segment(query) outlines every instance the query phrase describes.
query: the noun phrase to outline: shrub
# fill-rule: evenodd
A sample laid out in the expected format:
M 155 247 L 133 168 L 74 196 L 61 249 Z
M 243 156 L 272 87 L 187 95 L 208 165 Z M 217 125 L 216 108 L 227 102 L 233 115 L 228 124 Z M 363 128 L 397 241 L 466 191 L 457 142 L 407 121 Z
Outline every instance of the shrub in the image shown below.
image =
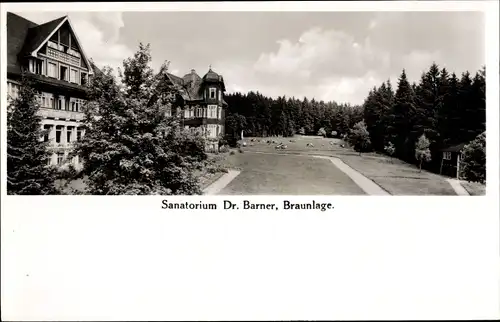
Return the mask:
M 219 148 L 219 152 L 222 153 L 227 153 L 229 150 L 229 146 L 225 145 L 223 145 Z
M 415 157 L 419 163 L 419 169 L 421 172 L 423 161 L 428 162 L 431 160 L 431 153 L 429 148 L 430 144 L 429 140 L 426 137 L 424 133 L 418 140 L 415 147 Z
M 347 137 L 349 144 L 353 147 L 355 151 L 360 152 L 358 153 L 369 151 L 371 144 L 370 136 L 364 121 L 359 121 L 361 122 L 356 123 L 351 131 Z
M 394 155 L 395 151 L 395 147 L 393 143 L 391 142 L 389 142 L 388 145 L 387 144 L 384 148 L 384 150 L 391 158 L 392 161 L 392 156 Z
M 239 153 L 244 153 L 244 150 L 240 148 L 239 147 L 239 151 L 238 149 Z
M 236 152 L 232 150 L 231 152 L 230 150 L 230 155 L 234 155 L 235 153 Z
M 326 136 L 326 132 L 324 128 L 320 128 L 318 131 L 317 135 L 320 136 L 324 136 L 322 137 Z
M 462 154 L 460 175 L 466 180 L 474 182 L 486 183 L 486 135 L 487 134 L 483 133 L 479 135 L 472 141 L 464 147 Z

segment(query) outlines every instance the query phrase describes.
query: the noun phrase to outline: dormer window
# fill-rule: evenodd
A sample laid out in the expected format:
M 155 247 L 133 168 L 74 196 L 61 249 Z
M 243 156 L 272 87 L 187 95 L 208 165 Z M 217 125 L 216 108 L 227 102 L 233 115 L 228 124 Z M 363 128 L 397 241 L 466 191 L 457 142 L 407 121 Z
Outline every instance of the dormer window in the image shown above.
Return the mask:
M 215 88 L 210 88 L 209 97 L 211 99 L 216 99 L 216 95 L 217 89 Z

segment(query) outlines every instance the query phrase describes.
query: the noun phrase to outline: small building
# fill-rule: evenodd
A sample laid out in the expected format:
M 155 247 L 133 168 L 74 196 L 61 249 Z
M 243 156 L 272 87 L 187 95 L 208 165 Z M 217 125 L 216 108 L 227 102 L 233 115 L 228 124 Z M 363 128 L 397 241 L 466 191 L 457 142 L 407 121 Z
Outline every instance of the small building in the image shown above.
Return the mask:
M 462 143 L 457 145 L 451 146 L 441 150 L 442 154 L 442 157 L 440 169 L 440 174 L 447 175 L 453 177 L 459 178 L 460 170 L 460 161 L 462 152 L 467 143 Z

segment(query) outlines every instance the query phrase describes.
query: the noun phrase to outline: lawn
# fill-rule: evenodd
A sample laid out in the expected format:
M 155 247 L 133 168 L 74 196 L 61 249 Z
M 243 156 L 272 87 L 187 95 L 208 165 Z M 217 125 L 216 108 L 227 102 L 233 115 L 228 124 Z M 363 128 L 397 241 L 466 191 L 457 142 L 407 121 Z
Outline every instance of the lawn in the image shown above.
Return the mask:
M 223 189 L 218 193 L 222 195 L 347 195 L 362 195 L 366 194 L 351 179 L 338 169 L 328 160 L 302 156 L 266 154 L 254 153 L 248 151 L 243 153 L 236 153 L 228 157 L 226 163 L 229 167 L 240 170 L 240 174 Z
M 472 196 L 482 196 L 486 195 L 486 186 L 487 185 L 475 182 L 460 181 L 461 184 L 468 193 Z
M 416 166 L 403 162 L 397 159 L 392 159 L 387 156 L 375 153 L 363 153 L 361 156 L 356 152 L 349 148 L 341 148 L 342 141 L 338 139 L 333 139 L 317 137 L 304 137 L 299 136 L 292 138 L 255 138 L 252 143 L 252 138 L 245 139 L 247 145 L 243 150 L 270 152 L 283 154 L 320 155 L 333 156 L 339 158 L 351 167 L 376 183 L 392 195 L 456 195 L 454 190 L 444 177 L 424 170 L 420 171 Z M 287 149 L 283 150 L 275 150 L 276 144 L 269 144 L 265 142 L 268 140 L 273 140 L 277 142 L 281 142 L 287 145 Z M 307 143 L 314 144 L 308 148 Z

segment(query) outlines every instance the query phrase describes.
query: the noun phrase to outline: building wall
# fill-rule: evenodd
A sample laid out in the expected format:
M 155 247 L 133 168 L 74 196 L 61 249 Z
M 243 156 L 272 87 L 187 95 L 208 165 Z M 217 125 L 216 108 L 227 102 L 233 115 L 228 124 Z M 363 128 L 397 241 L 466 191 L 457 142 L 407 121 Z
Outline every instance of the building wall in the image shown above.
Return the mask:
M 42 129 L 49 131 L 41 140 L 49 143 L 49 149 L 53 152 L 49 162 L 50 165 L 62 166 L 72 164 L 77 168 L 82 167 L 77 157 L 70 159 L 68 156 L 73 148 L 75 142 L 85 135 L 85 131 L 82 127 L 81 122 L 84 116 L 82 111 L 82 107 L 85 101 L 80 98 L 65 96 L 61 96 L 56 92 L 41 92 L 39 99 L 40 108 L 38 113 L 42 118 L 41 125 Z M 19 82 L 7 79 L 8 101 L 18 97 Z M 58 96 L 61 97 L 61 109 L 59 109 Z

